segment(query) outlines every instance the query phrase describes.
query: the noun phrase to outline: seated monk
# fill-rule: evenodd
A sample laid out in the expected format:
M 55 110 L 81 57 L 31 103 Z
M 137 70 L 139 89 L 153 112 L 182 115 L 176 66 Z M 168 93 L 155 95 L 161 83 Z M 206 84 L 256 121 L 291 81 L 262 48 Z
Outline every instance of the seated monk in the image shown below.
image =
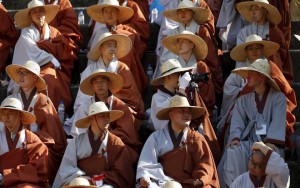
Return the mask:
M 126 36 L 121 34 L 115 34 L 105 33 L 100 36 L 98 42 L 94 48 L 88 53 L 87 57 L 93 60 L 93 63 L 89 64 L 86 68 L 81 74 L 81 82 L 93 73 L 96 69 L 104 69 L 105 71 L 117 73 L 122 77 L 124 81 L 122 89 L 114 94 L 116 96 L 130 107 L 131 113 L 133 113 L 135 117 L 141 119 L 144 113 L 144 106 L 142 98 L 138 90 L 134 79 L 130 70 L 127 65 L 122 62 L 118 60 L 126 55 L 131 49 L 131 43 L 130 38 Z M 74 112 L 75 114 L 79 107 L 88 99 L 90 99 L 90 96 L 83 93 L 79 90 L 74 104 Z M 67 120 L 66 125 L 71 126 L 72 124 L 72 120 Z
M 14 47 L 15 44 L 17 40 L 17 33 L 15 28 L 14 23 L 10 15 L 0 1 L 0 18 L 1 22 L 0 33 L 0 72 L 3 72 L 8 64 L 8 62 L 7 62 L 10 52 L 10 48 Z
M 20 88 L 18 92 L 13 94 L 7 97 L 13 97 L 19 99 L 23 105 L 23 109 L 34 114 L 37 120 L 29 125 L 24 125 L 25 128 L 36 134 L 47 147 L 49 152 L 48 157 L 48 175 L 50 184 L 52 184 L 58 169 L 67 145 L 65 133 L 58 115 L 56 110 L 50 99 L 44 94 L 40 91 L 47 89 L 47 85 L 43 78 L 40 77 L 40 69 L 39 65 L 35 62 L 31 61 L 27 61 L 23 66 L 17 65 L 9 65 L 6 69 L 8 76 L 18 84 Z
M 2 103 L 0 107 L 0 121 L 3 123 L 0 127 L 0 143 L 1 141 L 0 150 L 0 187 L 29 188 L 38 188 L 49 187 L 47 174 L 48 172 L 48 165 L 47 161 L 48 151 L 47 146 L 43 144 L 39 138 L 29 130 L 23 128 L 23 125 L 34 123 L 36 119 L 35 115 L 29 112 L 23 110 L 23 106 L 19 100 L 15 98 L 6 98 Z
M 83 177 L 94 182 L 99 187 L 104 186 L 93 177 L 106 176 L 103 180 L 104 185 L 109 185 L 113 187 L 124 188 L 133 187 L 134 175 L 134 171 L 132 161 L 130 154 L 121 139 L 108 131 L 109 123 L 121 118 L 125 114 L 121 111 L 115 110 L 109 110 L 104 102 L 96 102 L 91 104 L 89 108 L 88 116 L 77 121 L 75 125 L 79 128 L 88 128 L 88 130 L 72 140 L 68 145 L 53 185 L 53 187 L 60 187 L 69 184 L 74 178 Z
M 132 43 L 132 48 L 130 52 L 125 57 L 120 58 L 120 61 L 124 62 L 130 69 L 134 77 L 137 86 L 141 94 L 143 93 L 147 85 L 147 78 L 141 62 L 141 57 L 143 54 L 145 49 L 142 41 L 142 33 L 137 30 L 130 25 L 124 23 L 133 17 L 134 11 L 133 9 L 125 6 L 120 6 L 118 0 L 104 0 L 102 4 L 99 4 L 88 7 L 87 12 L 90 17 L 97 22 L 103 24 L 102 27 L 95 29 L 93 34 L 89 42 L 89 45 L 92 50 L 98 42 L 98 38 L 103 34 L 109 32 L 113 34 L 123 34 L 127 36 L 131 39 Z M 91 64 L 93 60 L 92 60 L 87 63 Z
M 29 60 L 32 60 L 39 64 L 41 68 L 41 77 L 47 82 L 48 88 L 48 94 L 54 105 L 57 109 L 59 102 L 63 100 L 67 111 L 70 106 L 72 101 L 70 89 L 71 73 L 73 66 L 73 62 L 76 58 L 76 54 L 73 53 L 73 48 L 69 46 L 70 41 L 66 38 L 55 28 L 47 24 L 54 18 L 58 11 L 59 7 L 58 5 L 44 5 L 41 1 L 33 0 L 28 3 L 28 8 L 18 11 L 15 16 L 15 20 L 18 26 L 22 28 L 20 37 L 15 47 L 12 64 L 22 65 Z M 8 90 L 10 93 L 14 87 L 12 81 Z
M 138 163 L 136 179 L 140 187 L 147 187 L 152 185 L 154 187 L 162 187 L 167 181 L 174 180 L 181 184 L 183 188 L 194 187 L 219 187 L 218 177 L 212 154 L 204 137 L 197 132 L 189 128 L 189 125 L 192 119 L 200 117 L 206 110 L 200 107 L 190 106 L 188 101 L 185 97 L 179 96 L 174 96 L 170 101 L 169 107 L 160 110 L 157 114 L 158 119 L 165 120 L 170 120 L 168 126 L 151 134 L 144 146 Z

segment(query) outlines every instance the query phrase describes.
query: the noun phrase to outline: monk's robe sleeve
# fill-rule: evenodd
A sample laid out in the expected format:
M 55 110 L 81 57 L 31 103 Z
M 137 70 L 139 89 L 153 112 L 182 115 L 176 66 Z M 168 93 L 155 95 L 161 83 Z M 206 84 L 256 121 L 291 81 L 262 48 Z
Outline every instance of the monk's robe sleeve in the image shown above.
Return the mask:
M 234 139 L 240 139 L 242 134 L 245 129 L 245 126 L 247 117 L 246 113 L 247 112 L 243 109 L 248 108 L 244 106 L 242 102 L 244 98 L 245 97 L 242 97 L 238 99 L 233 110 L 233 114 L 231 118 L 230 133 L 228 141 L 232 141 Z
M 230 23 L 231 23 L 236 15 L 235 5 L 235 1 L 233 0 L 223 0 L 223 1 L 220 12 L 219 17 L 217 21 L 216 27 L 220 28 L 224 28 L 225 27 Z

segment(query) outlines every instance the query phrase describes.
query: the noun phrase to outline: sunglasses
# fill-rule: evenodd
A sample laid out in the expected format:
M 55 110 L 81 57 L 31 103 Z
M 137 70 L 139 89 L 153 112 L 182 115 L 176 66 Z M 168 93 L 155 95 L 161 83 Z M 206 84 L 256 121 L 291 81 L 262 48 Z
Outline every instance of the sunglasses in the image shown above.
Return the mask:
M 263 165 L 261 163 L 257 163 L 254 161 L 252 156 L 254 155 L 250 155 L 248 158 L 248 159 L 253 167 L 256 169 L 261 169 Z
M 26 75 L 31 74 L 31 72 L 27 71 L 23 71 L 20 70 L 16 71 L 17 75 L 20 76 L 28 76 Z

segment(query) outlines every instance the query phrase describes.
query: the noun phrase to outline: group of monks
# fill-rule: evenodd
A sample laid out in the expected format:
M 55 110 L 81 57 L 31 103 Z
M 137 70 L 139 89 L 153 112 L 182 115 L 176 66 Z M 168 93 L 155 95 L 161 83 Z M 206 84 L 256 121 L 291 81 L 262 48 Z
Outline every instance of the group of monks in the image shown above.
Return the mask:
M 149 2 L 145 0 L 99 0 L 97 4 L 86 8 L 90 19 L 91 36 L 88 43 L 87 66 L 80 76 L 80 86 L 75 100 L 72 99 L 70 89 L 72 69 L 83 39 L 79 29 L 77 17 L 69 0 L 31 0 L 25 8 L 15 13 L 14 20 L 0 2 L 0 71 L 9 75 L 8 97 L 2 101 L 0 108 L 0 187 L 51 187 L 55 188 L 98 187 L 106 188 L 119 187 L 174 187 L 289 187 L 289 169 L 284 160 L 284 149 L 293 146 L 289 139 L 296 119 L 292 112 L 297 106 L 295 93 L 291 86 L 293 82 L 293 68 L 289 51 L 289 46 L 292 35 L 288 0 L 160 0 L 164 10 L 155 23 L 160 25 L 156 50 L 157 59 L 153 78 L 148 81 L 143 66 L 142 58 L 147 49 L 149 35 Z M 230 56 L 236 63 L 236 67 L 226 79 L 222 74 L 222 58 L 224 47 L 230 51 Z M 145 113 L 143 98 L 149 83 L 158 91 L 153 95 L 150 109 Z M 74 114 L 62 123 L 56 110 L 63 101 L 67 112 L 73 108 Z M 143 144 L 140 132 L 142 126 L 153 132 Z M 218 119 L 218 126 L 212 126 L 211 119 Z M 13 53 L 11 65 L 7 60 L 12 49 Z M 220 49 L 217 38 L 221 38 L 223 49 Z M 20 36 L 16 28 L 20 29 Z

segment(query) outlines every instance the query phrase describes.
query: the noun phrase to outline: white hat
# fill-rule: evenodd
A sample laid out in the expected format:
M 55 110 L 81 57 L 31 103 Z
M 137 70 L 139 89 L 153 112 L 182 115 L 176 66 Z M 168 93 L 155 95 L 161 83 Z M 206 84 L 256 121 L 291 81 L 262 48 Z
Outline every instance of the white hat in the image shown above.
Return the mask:
M 163 188 L 182 188 L 181 184 L 176 181 L 168 181 L 164 184 Z

